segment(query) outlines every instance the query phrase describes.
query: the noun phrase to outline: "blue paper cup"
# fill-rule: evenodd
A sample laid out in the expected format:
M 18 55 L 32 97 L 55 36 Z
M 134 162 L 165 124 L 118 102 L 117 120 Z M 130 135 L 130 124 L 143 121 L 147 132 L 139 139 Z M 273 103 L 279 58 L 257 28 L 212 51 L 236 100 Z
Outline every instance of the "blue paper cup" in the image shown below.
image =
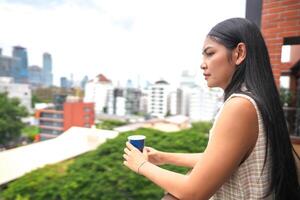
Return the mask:
M 146 137 L 143 135 L 133 135 L 128 137 L 128 141 L 134 146 L 142 152 L 143 152 L 143 149 L 145 145 L 145 141 Z

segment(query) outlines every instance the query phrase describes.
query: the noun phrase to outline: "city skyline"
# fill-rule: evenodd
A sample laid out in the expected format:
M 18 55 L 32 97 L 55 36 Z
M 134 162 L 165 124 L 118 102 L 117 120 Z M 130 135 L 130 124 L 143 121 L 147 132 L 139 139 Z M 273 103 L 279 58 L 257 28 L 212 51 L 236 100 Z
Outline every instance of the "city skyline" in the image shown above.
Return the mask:
M 0 46 L 3 50 L 3 55 L 10 55 L 11 47 L 18 45 L 27 48 L 29 65 L 35 65 L 42 66 L 42 53 L 47 52 L 52 54 L 53 66 L 54 84 L 58 85 L 61 76 L 69 77 L 72 73 L 75 80 L 81 80 L 86 74 L 90 79 L 101 73 L 104 74 L 113 81 L 124 84 L 129 79 L 136 81 L 148 80 L 153 82 L 161 78 L 175 84 L 182 71 L 188 69 L 200 74 L 201 51 L 204 38 L 209 29 L 218 22 L 231 17 L 245 17 L 245 1 L 232 0 L 228 1 L 184 1 L 153 1 L 149 2 L 132 0 L 128 1 L 74 1 L 64 0 L 45 2 L 22 1 L 18 0 L 8 1 L 0 1 L 0 18 L 3 30 L 0 34 Z

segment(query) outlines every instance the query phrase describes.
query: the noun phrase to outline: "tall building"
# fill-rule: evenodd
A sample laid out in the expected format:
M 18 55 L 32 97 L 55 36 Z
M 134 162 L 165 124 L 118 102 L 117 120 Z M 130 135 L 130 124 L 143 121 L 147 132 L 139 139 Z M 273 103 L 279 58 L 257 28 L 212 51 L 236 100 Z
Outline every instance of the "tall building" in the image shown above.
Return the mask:
M 124 116 L 126 114 L 126 110 L 125 106 L 126 102 L 125 94 L 125 90 L 120 88 L 116 88 L 114 89 L 113 89 L 112 108 L 112 114 L 120 116 Z
M 41 67 L 34 65 L 29 67 L 29 84 L 34 88 L 41 87 L 43 84 L 43 71 Z
M 147 88 L 143 89 L 141 91 L 140 103 L 139 112 L 144 114 L 148 113 L 148 93 L 149 93 Z
M 80 85 L 81 89 L 83 89 L 84 91 L 85 86 L 88 81 L 88 76 L 83 76 L 85 77 L 81 80 Z
M 157 81 L 154 85 L 150 86 L 150 90 L 148 106 L 148 112 L 149 112 L 151 116 L 162 118 L 166 116 L 169 110 L 167 109 L 169 108 L 168 101 L 171 90 L 169 83 L 163 80 L 159 80 L 161 81 Z
M 169 104 L 169 114 L 172 115 L 177 115 L 177 91 L 175 90 L 176 91 L 172 91 L 170 92 L 169 101 L 168 106 Z
M 108 91 L 113 89 L 113 86 L 111 81 L 102 74 L 100 74 L 88 82 L 85 87 L 85 91 L 84 102 L 91 102 L 95 104 L 95 110 L 96 114 L 107 113 L 108 105 Z
M 43 56 L 43 67 L 44 81 L 44 85 L 48 87 L 53 85 L 53 81 L 52 66 L 52 59 L 51 54 L 47 53 L 44 53 Z
M 108 114 L 112 114 L 121 116 L 128 115 L 133 115 L 137 114 L 140 110 L 140 106 L 141 92 L 139 89 L 130 87 L 132 88 L 115 88 L 111 90 L 108 91 Z
M 28 59 L 27 52 L 26 48 L 19 46 L 14 46 L 13 49 L 13 57 L 15 58 L 19 58 L 20 60 L 21 61 L 17 63 L 17 73 L 15 78 L 15 82 L 18 83 L 28 83 Z
M 126 114 L 128 115 L 132 115 L 137 114 L 140 110 L 140 101 L 142 94 L 141 90 L 136 88 L 126 88 L 125 91 L 125 97 L 126 101 L 125 104 Z
M 19 74 L 20 74 L 19 69 L 20 64 L 20 60 L 21 59 L 12 57 L 1 55 L 0 53 L 0 76 L 3 77 L 11 77 L 15 80 L 17 79 Z
M 184 70 L 182 74 L 181 79 L 180 86 L 177 91 L 177 114 L 184 115 L 190 117 L 190 121 L 211 121 L 214 117 L 218 110 L 222 101 L 222 91 L 215 89 L 210 89 L 206 87 L 202 86 L 202 87 L 196 84 L 196 75 Z
M 65 88 L 66 89 L 71 87 L 71 83 L 70 82 L 67 78 L 68 77 L 61 77 L 60 80 L 60 86 L 61 88 Z

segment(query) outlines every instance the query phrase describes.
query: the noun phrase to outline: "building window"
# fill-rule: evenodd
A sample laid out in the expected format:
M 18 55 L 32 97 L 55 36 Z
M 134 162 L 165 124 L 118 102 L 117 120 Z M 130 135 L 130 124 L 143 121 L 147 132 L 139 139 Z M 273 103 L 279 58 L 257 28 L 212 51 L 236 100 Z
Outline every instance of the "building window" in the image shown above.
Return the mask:
M 84 107 L 84 112 L 90 112 L 91 110 L 92 109 L 88 107 Z

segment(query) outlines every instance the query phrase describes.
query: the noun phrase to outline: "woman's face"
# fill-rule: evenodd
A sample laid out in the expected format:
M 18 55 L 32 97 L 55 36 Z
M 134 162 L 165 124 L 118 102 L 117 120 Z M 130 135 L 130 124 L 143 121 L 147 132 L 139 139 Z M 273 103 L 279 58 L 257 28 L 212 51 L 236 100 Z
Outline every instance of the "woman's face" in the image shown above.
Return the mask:
M 222 45 L 220 44 L 208 37 L 205 38 L 203 49 L 203 62 L 201 65 L 201 69 L 203 70 L 203 74 L 207 82 L 208 87 L 220 87 L 224 89 L 228 86 L 236 69 L 236 65 L 232 62 L 230 58 L 232 57 L 230 52 Z

